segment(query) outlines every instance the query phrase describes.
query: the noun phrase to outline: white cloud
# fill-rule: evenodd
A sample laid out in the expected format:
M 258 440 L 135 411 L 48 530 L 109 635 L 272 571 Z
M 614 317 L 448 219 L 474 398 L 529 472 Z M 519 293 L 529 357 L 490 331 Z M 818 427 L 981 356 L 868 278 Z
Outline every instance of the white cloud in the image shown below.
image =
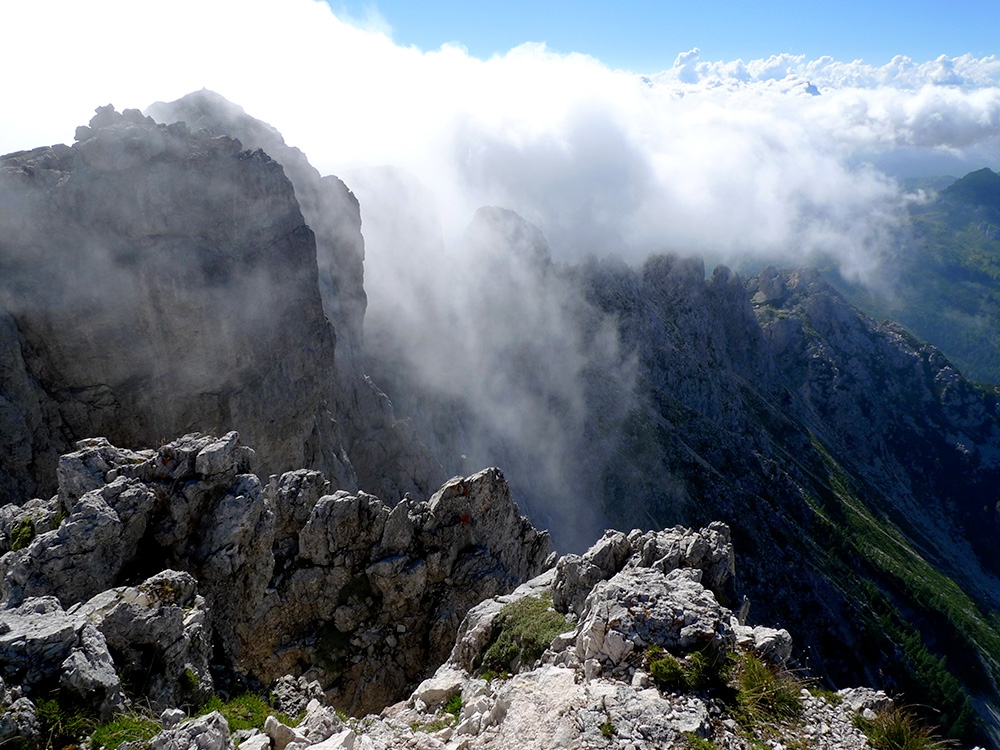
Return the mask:
M 558 257 L 584 252 L 618 252 L 634 257 L 655 248 L 781 255 L 793 260 L 812 250 L 838 251 L 855 270 L 876 250 L 899 200 L 892 182 L 863 164 L 929 163 L 938 169 L 979 159 L 1000 167 L 1000 59 L 965 56 L 920 62 L 899 55 L 882 66 L 782 54 L 754 61 L 704 62 L 697 49 L 680 53 L 673 69 L 647 77 L 610 68 L 583 54 L 557 55 L 538 45 L 523 45 L 486 61 L 473 58 L 457 45 L 426 52 L 392 43 L 387 23 L 374 11 L 353 25 L 339 19 L 319 0 L 179 0 L 168 5 L 119 0 L 41 0 L 3 5 L 0 22 L 8 31 L 2 49 L 0 153 L 71 139 L 75 126 L 87 122 L 95 106 L 112 102 L 120 109 L 173 98 L 203 87 L 212 88 L 277 128 L 327 174 L 363 165 L 395 164 L 412 171 L 437 194 L 449 239 L 457 236 L 480 204 L 495 203 L 515 209 L 544 229 Z M 811 82 L 823 95 L 810 97 L 805 86 Z
M 965 56 L 920 62 L 899 55 L 882 66 L 782 54 L 759 60 L 706 62 L 698 49 L 680 52 L 672 69 L 648 76 L 612 69 L 586 54 L 558 54 L 529 43 L 487 60 L 474 59 L 459 45 L 426 51 L 394 44 L 388 24 L 374 11 L 359 21 L 340 20 L 321 0 L 181 0 L 156 4 L 139 0 L 37 0 L 1 3 L 0 153 L 70 140 L 98 105 L 142 108 L 207 86 L 276 127 L 324 173 L 342 174 L 360 195 L 367 246 L 370 350 L 393 333 L 413 378 L 458 389 L 472 420 L 464 426 L 470 462 L 499 442 L 509 455 L 482 459 L 519 467 L 552 512 L 574 519 L 579 538 L 601 524 L 581 512 L 575 486 L 598 487 L 577 470 L 586 377 L 582 355 L 601 354 L 624 391 L 630 382 L 630 364 L 619 365 L 612 332 L 585 348 L 570 313 L 580 301 L 563 284 L 519 277 L 507 257 L 456 257 L 476 244 L 456 242 L 479 206 L 490 204 L 514 209 L 543 230 L 557 259 L 614 253 L 636 261 L 651 251 L 705 252 L 715 259 L 754 257 L 797 264 L 819 251 L 835 255 L 849 274 L 872 276 L 903 207 L 896 183 L 872 165 L 908 174 L 1000 166 L 1000 60 Z M 522 368 L 515 355 L 520 345 L 549 355 L 543 368 Z M 483 305 L 484 296 L 503 279 L 504 298 Z M 393 171 L 363 169 L 390 163 L 420 180 Z M 440 214 L 444 241 L 433 217 Z

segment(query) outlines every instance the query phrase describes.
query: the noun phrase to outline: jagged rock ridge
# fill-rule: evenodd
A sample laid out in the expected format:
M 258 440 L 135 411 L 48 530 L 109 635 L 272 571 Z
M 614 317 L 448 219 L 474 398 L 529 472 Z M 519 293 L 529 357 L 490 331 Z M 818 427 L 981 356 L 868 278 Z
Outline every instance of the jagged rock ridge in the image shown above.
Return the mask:
M 226 665 L 269 683 L 286 673 L 318 679 L 334 704 L 351 711 L 372 711 L 396 699 L 434 664 L 445 659 L 464 613 L 484 597 L 505 592 L 551 563 L 548 534 L 537 532 L 518 512 L 501 473 L 494 469 L 448 483 L 428 501 L 403 501 L 391 508 L 367 493 L 328 492 L 330 483 L 318 472 L 301 470 L 273 478 L 265 488 L 251 472 L 254 453 L 231 432 L 222 439 L 192 435 L 140 454 L 118 449 L 103 439 L 86 441 L 60 461 L 60 492 L 45 504 L 5 507 L 0 569 L 9 641 L 19 643 L 12 617 L 29 616 L 45 601 L 45 614 L 66 612 L 72 623 L 96 623 L 112 653 L 123 655 L 134 684 L 149 685 L 146 697 L 155 705 L 179 705 L 169 686 L 186 670 L 194 671 L 184 698 L 192 700 L 212 690 L 205 649 L 213 642 Z M 44 675 L 26 681 L 48 687 L 60 673 L 61 655 Z M 12 530 L 28 523 L 35 535 L 15 546 Z
M 728 527 L 718 522 L 700 530 L 608 532 L 584 555 L 550 556 L 547 538 L 520 516 L 497 469 L 450 481 L 427 503 L 402 502 L 390 509 L 369 495 L 325 494 L 327 480 L 306 469 L 287 473 L 263 491 L 249 470 L 254 454 L 232 433 L 222 438 L 190 435 L 151 451 L 131 452 L 94 438 L 60 460 L 60 494 L 28 507 L 3 506 L 3 540 L 27 518 L 39 518 L 36 536 L 2 555 L 6 607 L 0 611 L 0 739 L 34 749 L 44 742 L 35 704 L 53 692 L 107 720 L 141 699 L 157 713 L 162 730 L 147 747 L 261 750 L 540 747 L 604 747 L 610 737 L 638 748 L 667 748 L 696 735 L 735 750 L 756 732 L 839 750 L 865 747 L 851 716 L 887 704 L 885 696 L 869 690 L 842 691 L 843 708 L 802 691 L 800 721 L 739 728 L 718 696 L 653 683 L 650 658 L 664 649 L 676 655 L 746 653 L 782 669 L 792 652 L 788 631 L 748 626 L 722 602 L 736 600 L 734 555 Z M 293 728 L 270 716 L 260 730 L 233 732 L 218 711 L 190 720 L 183 709 L 201 705 L 214 688 L 209 664 L 213 633 L 232 665 L 272 682 L 273 701 L 282 711 L 305 714 Z M 564 632 L 541 643 L 541 657 L 504 657 L 514 675 L 489 682 L 477 675 L 515 605 L 549 601 L 566 616 Z M 326 702 L 360 711 L 386 708 L 380 715 L 345 722 Z M 170 563 L 192 572 L 163 569 L 136 585 L 106 586 Z M 461 695 L 455 718 L 441 722 L 440 706 Z M 314 663 L 297 679 L 281 672 L 310 660 Z M 419 677 L 427 676 L 405 700 L 388 706 Z M 325 693 L 313 677 L 334 680 Z M 312 634 L 304 641 L 295 636 L 304 625 Z

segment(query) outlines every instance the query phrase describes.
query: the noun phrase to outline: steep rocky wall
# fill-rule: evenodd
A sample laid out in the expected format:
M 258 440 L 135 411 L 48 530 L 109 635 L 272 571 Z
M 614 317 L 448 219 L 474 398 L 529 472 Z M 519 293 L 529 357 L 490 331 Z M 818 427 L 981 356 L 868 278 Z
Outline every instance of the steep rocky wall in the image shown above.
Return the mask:
M 0 162 L 0 288 L 4 304 L 16 323 L 20 352 L 29 381 L 37 384 L 39 406 L 19 388 L 15 371 L 5 379 L 5 397 L 25 401 L 24 415 L 40 407 L 60 450 L 68 439 L 102 433 L 130 445 L 153 444 L 162 436 L 191 429 L 221 429 L 236 426 L 258 441 L 262 471 L 268 472 L 303 465 L 324 469 L 342 486 L 355 487 L 355 476 L 343 452 L 332 407 L 332 385 L 320 375 L 334 367 L 334 333 L 325 320 L 318 291 L 314 236 L 303 220 L 290 185 L 280 166 L 260 151 L 246 151 L 234 139 L 190 132 L 185 126 L 161 127 L 132 110 L 121 116 L 109 107 L 101 110 L 73 147 L 59 146 L 6 156 Z M 51 456 L 54 447 L 25 429 L 13 453 Z
M 50 491 L 56 457 L 77 439 L 97 433 L 129 445 L 154 445 L 166 435 L 189 431 L 238 429 L 257 445 L 262 475 L 303 466 L 324 471 L 340 489 L 363 487 L 393 502 L 409 492 L 426 498 L 445 477 L 407 423 L 397 422 L 388 398 L 365 376 L 362 368 L 363 244 L 356 200 L 339 180 L 320 178 L 301 153 L 284 145 L 279 134 L 218 97 L 203 93 L 203 116 L 230 114 L 231 125 L 284 158 L 298 186 L 291 185 L 282 166 L 260 150 L 246 150 L 239 140 L 177 123 L 165 127 L 131 109 L 119 115 L 109 105 L 77 133 L 77 143 L 9 155 L 0 160 L 0 341 L 5 356 L 0 365 L 0 497 L 17 503 Z
M 388 397 L 364 373 L 364 322 L 367 299 L 364 284 L 365 245 L 362 233 L 360 209 L 356 197 L 337 176 L 321 176 L 299 149 L 287 145 L 278 130 L 246 114 L 243 109 L 211 91 L 201 90 L 172 102 L 156 102 L 145 111 L 161 123 L 185 122 L 191 129 L 206 129 L 214 133 L 238 138 L 246 148 L 259 148 L 281 164 L 293 187 L 304 218 L 315 234 L 319 289 L 324 311 L 337 333 L 335 368 L 327 377 L 334 377 L 333 407 L 347 451 L 361 487 L 385 499 L 397 500 L 409 491 L 427 498 L 444 479 L 446 475 L 408 425 L 397 421 Z
M 364 285 L 364 247 L 358 201 L 341 180 L 332 176 L 323 178 L 299 149 L 287 145 L 279 132 L 272 127 L 246 114 L 242 108 L 213 92 L 204 89 L 172 102 L 156 102 L 144 112 L 162 124 L 184 122 L 193 130 L 205 130 L 239 139 L 245 148 L 260 148 L 281 165 L 292 184 L 303 215 L 315 235 L 320 289 L 324 310 L 338 334 L 336 351 L 338 367 L 361 371 L 363 350 L 363 323 L 367 303 Z

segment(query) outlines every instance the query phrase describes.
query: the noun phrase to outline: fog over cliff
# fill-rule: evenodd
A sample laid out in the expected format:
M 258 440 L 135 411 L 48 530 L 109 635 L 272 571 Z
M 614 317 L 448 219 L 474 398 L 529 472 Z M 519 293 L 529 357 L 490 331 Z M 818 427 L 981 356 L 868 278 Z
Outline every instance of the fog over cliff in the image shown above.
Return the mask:
M 725 262 L 760 256 L 796 264 L 819 253 L 834 254 L 847 275 L 869 275 L 891 238 L 904 198 L 891 174 L 959 173 L 1000 160 L 1000 62 L 995 57 L 843 62 L 782 54 L 764 60 L 704 61 L 697 49 L 679 51 L 673 67 L 664 71 L 617 71 L 584 54 L 557 54 L 530 42 L 488 60 L 476 59 L 455 45 L 428 51 L 397 45 L 382 31 L 337 18 L 326 4 L 312 0 L 222 0 L 207 4 L 184 0 L 163 8 L 109 0 L 86 4 L 54 0 L 45 3 L 7 4 L 0 13 L 5 28 L 45 28 L 45 54 L 40 54 L 35 34 L 11 34 L 0 53 L 3 69 L 20 71 L 0 81 L 0 98 L 19 110 L 0 124 L 0 153 L 68 140 L 99 102 L 141 108 L 206 86 L 274 126 L 324 174 L 389 164 L 409 170 L 435 195 L 447 245 L 455 245 L 480 205 L 499 205 L 516 211 L 543 230 L 557 259 L 615 252 L 634 260 L 661 249 L 706 252 Z M 368 247 L 372 256 L 392 249 Z
M 313 0 L 179 0 L 167 9 L 110 0 L 88 4 L 54 1 L 4 6 L 0 18 L 6 28 L 45 28 L 45 54 L 39 54 L 37 34 L 11 34 L 0 51 L 0 65 L 20 73 L 0 79 L 1 100 L 17 104 L 16 116 L 0 117 L 0 153 L 67 141 L 99 104 L 142 108 L 208 87 L 279 130 L 287 144 L 300 148 L 320 173 L 340 175 L 361 201 L 369 367 L 389 393 L 408 414 L 449 399 L 455 423 L 437 430 L 461 436 L 436 451 L 448 471 L 472 470 L 497 461 L 532 483 L 529 497 L 544 498 L 545 524 L 558 518 L 576 547 L 587 542 L 603 520 L 575 511 L 592 480 L 579 472 L 580 457 L 596 447 L 578 442 L 595 420 L 614 421 L 626 412 L 635 373 L 611 320 L 587 305 L 559 268 L 586 259 L 620 258 L 637 266 L 651 253 L 704 254 L 708 270 L 720 262 L 752 270 L 769 261 L 794 266 L 823 260 L 850 278 L 882 283 L 907 203 L 924 197 L 902 191 L 895 177 L 952 172 L 1000 162 L 1000 62 L 994 56 L 845 62 L 783 54 L 751 61 L 704 61 L 698 49 L 680 50 L 672 67 L 662 71 L 618 71 L 585 54 L 559 54 L 530 42 L 483 61 L 456 45 L 428 51 L 396 44 L 384 25 L 338 17 L 327 4 Z M 613 392 L 594 394 L 597 382 L 614 383 Z M 338 329 L 338 350 L 354 335 Z

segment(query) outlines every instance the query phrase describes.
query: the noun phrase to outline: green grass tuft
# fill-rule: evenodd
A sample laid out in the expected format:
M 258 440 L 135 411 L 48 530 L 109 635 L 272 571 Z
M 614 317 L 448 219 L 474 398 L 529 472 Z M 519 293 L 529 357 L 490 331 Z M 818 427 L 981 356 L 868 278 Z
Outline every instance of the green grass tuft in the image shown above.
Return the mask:
M 74 745 L 93 731 L 97 723 L 93 714 L 79 706 L 63 705 L 55 696 L 35 701 L 37 718 L 42 728 L 46 748 L 60 748 L 70 745 Z
M 875 750 L 943 750 L 954 747 L 954 743 L 939 737 L 932 728 L 919 721 L 914 714 L 903 708 L 894 706 L 874 714 L 874 718 L 866 718 L 860 714 L 854 718 L 854 725 L 864 733 Z
M 446 701 L 443 707 L 443 711 L 454 716 L 457 722 L 459 718 L 463 703 L 462 698 L 460 694 L 455 694 Z
M 484 655 L 481 667 L 481 674 L 506 675 L 522 666 L 530 666 L 539 658 L 555 637 L 569 629 L 565 617 L 551 608 L 551 598 L 526 597 L 503 606 L 494 623 L 494 639 Z
M 681 659 L 673 656 L 657 647 L 651 647 L 646 654 L 649 666 L 649 673 L 661 690 L 681 691 L 686 690 L 709 690 L 727 687 L 732 665 L 732 657 L 724 651 L 709 649 L 693 652 Z
M 15 525 L 11 532 L 11 539 L 10 551 L 18 551 L 27 547 L 34 538 L 36 533 L 32 518 L 28 517 L 24 517 Z
M 417 732 L 434 733 L 453 725 L 453 719 L 449 717 L 441 717 L 425 723 L 419 722 L 414 722 L 410 724 L 411 731 Z
M 95 728 L 91 736 L 91 747 L 95 750 L 102 748 L 109 750 L 114 750 L 126 742 L 147 742 L 161 730 L 160 724 L 147 716 L 135 713 L 129 713 L 118 717 Z
M 687 675 L 679 660 L 668 654 L 660 658 L 651 661 L 649 671 L 651 676 L 660 688 L 666 690 L 682 690 L 688 688 L 688 682 Z
M 791 672 L 768 665 L 749 652 L 739 652 L 734 670 L 734 686 L 736 690 L 736 712 L 744 724 L 755 725 L 776 721 L 789 721 L 797 718 L 804 712 L 800 696 L 803 683 Z
M 691 750 L 717 750 L 717 745 L 710 740 L 703 738 L 692 732 L 687 732 L 684 736 L 688 745 Z
M 263 730 L 264 724 L 269 715 L 274 715 L 279 722 L 289 726 L 294 726 L 295 722 L 293 718 L 272 708 L 263 697 L 250 693 L 244 693 L 224 702 L 218 695 L 214 695 L 199 709 L 199 716 L 218 710 L 226 720 L 231 731 L 255 729 Z

